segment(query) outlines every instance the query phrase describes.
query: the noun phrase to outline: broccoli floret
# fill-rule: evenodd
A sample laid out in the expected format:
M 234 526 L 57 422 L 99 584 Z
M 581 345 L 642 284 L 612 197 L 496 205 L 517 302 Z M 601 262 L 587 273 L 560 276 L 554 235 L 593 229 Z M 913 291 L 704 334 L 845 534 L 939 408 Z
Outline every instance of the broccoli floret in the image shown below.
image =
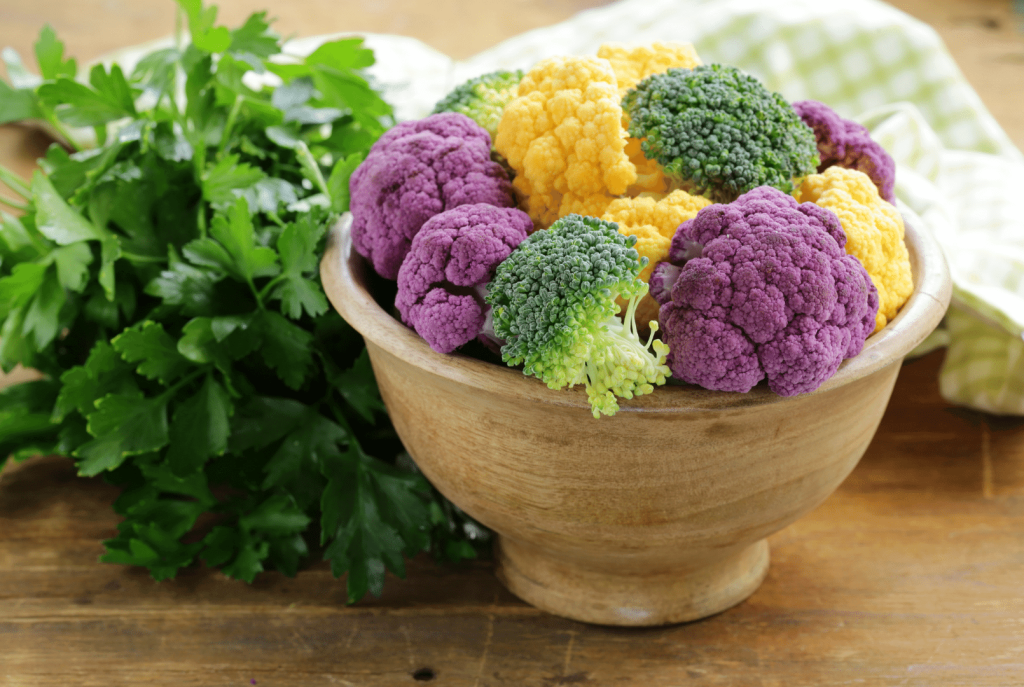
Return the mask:
M 793 180 L 815 172 L 819 161 L 814 133 L 780 94 L 769 91 L 757 79 L 730 66 L 711 64 L 689 69 L 673 69 L 646 78 L 624 96 L 622 109 L 629 120 L 629 135 L 642 140 L 641 147 L 647 159 L 655 160 L 678 187 L 703 195 L 717 202 L 730 202 L 746 191 L 767 184 L 790 194 L 794 187 Z
M 432 115 L 443 112 L 459 112 L 469 117 L 490 133 L 492 143 L 496 135 L 497 127 L 506 106 L 516 96 L 519 83 L 523 76 L 522 70 L 510 71 L 502 70 L 483 75 L 469 80 L 458 86 L 435 105 Z
M 646 343 L 640 341 L 633 315 L 638 301 L 649 288 L 637 276 L 646 263 L 633 247 L 637 237 L 620 235 L 616 223 L 570 214 L 556 221 L 549 229 L 533 233 L 497 268 L 494 280 L 488 285 L 486 300 L 492 307 L 494 333 L 507 342 L 501 349 L 503 360 L 511 366 L 524 363 L 524 373 L 538 377 L 554 390 L 584 382 L 594 416 L 614 414 L 618 409 L 616 396 L 627 398 L 652 392 L 654 384 L 664 384 L 669 371 L 665 363 L 668 346 L 652 337 L 658 323 L 652 322 L 652 334 Z M 616 297 L 630 300 L 623 321 L 617 317 Z

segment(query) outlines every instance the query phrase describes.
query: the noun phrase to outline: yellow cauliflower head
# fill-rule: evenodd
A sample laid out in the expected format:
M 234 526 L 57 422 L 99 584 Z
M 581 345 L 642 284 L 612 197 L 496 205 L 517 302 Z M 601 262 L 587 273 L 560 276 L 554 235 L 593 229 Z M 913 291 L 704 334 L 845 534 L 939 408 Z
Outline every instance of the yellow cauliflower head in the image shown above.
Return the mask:
M 693 68 L 702 64 L 692 44 L 655 42 L 648 46 L 630 48 L 623 44 L 614 42 L 601 45 L 597 52 L 597 56 L 608 60 L 616 76 L 621 97 L 644 78 L 655 74 L 662 73 L 672 68 Z
M 629 137 L 626 142 L 625 151 L 631 163 L 633 163 L 637 173 L 637 180 L 627 190 L 627 195 L 634 196 L 644 193 L 664 194 L 669 191 L 670 182 L 656 162 L 648 159 L 643 154 L 640 140 Z
M 879 303 L 875 332 L 879 331 L 894 317 L 913 292 L 913 282 L 908 252 L 904 240 L 904 225 L 902 217 L 895 207 L 880 197 L 876 185 L 865 173 L 832 165 L 821 174 L 813 174 L 804 179 L 797 196 L 799 202 L 811 202 L 835 212 L 847 236 L 846 252 L 858 258 L 867 271 L 878 291 Z
M 559 217 L 572 211 L 598 216 L 614 196 L 623 194 L 636 180 L 636 170 L 624 151 L 625 139 L 616 76 L 608 61 L 593 56 L 552 58 L 541 61 L 525 75 L 519 85 L 518 96 L 506 107 L 498 128 L 494 146 L 516 172 L 514 186 L 526 203 L 526 210 L 537 225 L 548 226 Z
M 713 203 L 702 196 L 691 195 L 680 189 L 662 197 L 649 195 L 616 199 L 609 204 L 601 219 L 617 223 L 623 236 L 636 235 L 638 239 L 635 249 L 650 260 L 647 267 L 640 274 L 641 279 L 647 281 L 656 263 L 667 259 L 670 242 L 680 224 L 694 217 L 700 209 Z
M 610 203 L 601 219 L 616 222 L 619 227 L 619 232 L 626 236 L 635 235 L 638 241 L 634 247 L 642 257 L 648 257 L 648 264 L 638 276 L 647 283 L 656 264 L 668 258 L 671 241 L 679 225 L 695 216 L 700 209 L 713 203 L 704 197 L 691 195 L 680 189 L 665 196 L 646 196 L 616 199 Z M 645 295 L 638 304 L 635 317 L 638 327 L 645 329 L 651 320 L 657 320 L 659 307 L 651 295 Z

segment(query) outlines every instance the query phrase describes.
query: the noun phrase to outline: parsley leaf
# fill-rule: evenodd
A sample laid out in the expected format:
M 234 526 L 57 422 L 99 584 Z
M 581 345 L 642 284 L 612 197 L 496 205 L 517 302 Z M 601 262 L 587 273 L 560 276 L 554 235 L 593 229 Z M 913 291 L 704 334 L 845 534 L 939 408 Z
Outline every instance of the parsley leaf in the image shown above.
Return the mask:
M 290 388 L 297 390 L 302 387 L 311 370 L 314 361 L 311 346 L 314 336 L 304 329 L 290 322 L 275 311 L 262 311 L 254 324 L 263 337 L 263 341 L 260 352 L 264 360 Z
M 430 539 L 422 525 L 428 518 L 428 510 L 423 496 L 427 491 L 426 481 L 417 475 L 400 472 L 364 455 L 356 446 L 327 462 L 324 471 L 330 477 L 322 497 L 322 544 L 329 543 L 323 557 L 330 561 L 333 574 L 337 576 L 347 573 L 348 602 L 356 602 L 368 591 L 376 596 L 382 593 L 386 568 L 402 578 L 405 574 L 403 555 L 410 555 L 426 547 Z
M 144 290 L 146 294 L 162 299 L 165 304 L 178 307 L 184 315 L 191 316 L 212 314 L 217 297 L 217 283 L 221 277 L 208 270 L 195 267 L 178 260 L 147 284 Z
M 179 4 L 185 12 L 187 17 L 193 45 L 200 50 L 210 53 L 217 53 L 225 51 L 231 43 L 232 37 L 227 27 L 214 27 L 218 11 L 215 6 L 203 8 L 201 0 L 177 0 Z
M 68 78 L 59 78 L 53 83 L 46 83 L 39 87 L 38 94 L 41 102 L 54 110 L 62 122 L 79 127 L 100 126 L 125 117 L 134 117 L 136 113 L 132 92 L 120 68 L 115 64 L 108 73 L 102 65 L 95 65 L 90 73 L 90 83 L 92 88 Z
M 61 286 L 66 289 L 76 292 L 82 292 L 87 284 L 89 273 L 89 266 L 93 259 L 93 254 L 85 243 L 73 243 L 53 250 L 51 256 L 56 267 L 57 277 Z
M 56 190 L 48 177 L 38 170 L 33 175 L 31 187 L 36 206 L 36 226 L 42 234 L 59 245 L 66 245 L 82 241 L 107 239 L 108 235 L 77 211 L 71 208 Z
M 238 155 L 228 155 L 204 172 L 203 179 L 203 196 L 215 207 L 226 207 L 234 203 L 240 194 L 234 192 L 248 189 L 265 178 L 264 172 L 245 163 L 240 163 Z
M 87 416 L 87 431 L 95 438 L 77 449 L 74 455 L 82 459 L 78 465 L 80 475 L 91 476 L 116 468 L 129 456 L 157 451 L 169 442 L 167 415 L 168 398 L 163 395 L 147 399 L 140 393 L 128 394 L 109 394 L 96 402 L 96 410 Z
M 174 381 L 188 370 L 189 362 L 179 353 L 175 342 L 166 332 L 159 322 L 146 321 L 126 330 L 111 341 L 114 348 L 128 363 L 139 363 L 136 372 L 150 379 L 156 379 L 165 384 Z
M 35 93 L 29 90 L 17 90 L 0 80 L 0 125 L 21 120 L 41 118 L 41 114 L 38 105 L 38 99 Z
M 129 393 L 138 392 L 138 388 L 130 372 L 130 366 L 126 364 L 109 343 L 101 340 L 97 342 L 91 350 L 84 364 L 69 369 L 60 376 L 61 390 L 54 406 L 53 417 L 54 422 L 60 422 L 70 413 L 76 411 L 85 416 L 93 411 L 95 401 L 111 393 Z
M 167 453 L 167 462 L 174 474 L 183 476 L 194 472 L 200 468 L 209 457 L 222 454 L 228 447 L 229 423 L 233 408 L 227 391 L 214 379 L 212 374 L 207 374 L 204 383 L 197 393 L 179 405 L 170 427 L 171 446 Z
M 231 260 L 225 267 L 243 281 L 249 281 L 258 277 L 272 276 L 278 273 L 277 256 L 272 249 L 256 245 L 254 227 L 247 202 L 240 197 L 229 210 L 227 220 L 221 215 L 215 215 L 210 234 L 229 252 Z
M 27 304 L 41 287 L 45 279 L 47 270 L 46 265 L 35 263 L 19 263 L 14 266 L 9 276 L 0 278 L 0 317 L 6 317 L 12 312 Z
M 60 329 L 60 313 L 66 301 L 65 293 L 54 271 L 47 271 L 45 278 L 25 311 L 22 335 L 27 338 L 31 338 L 37 350 L 43 349 L 53 341 Z
M 350 198 L 349 187 L 349 181 L 352 174 L 366 156 L 362 152 L 352 153 L 336 162 L 327 183 L 328 193 L 331 199 L 332 209 L 336 212 L 340 213 L 348 210 Z
M 241 27 L 231 31 L 231 40 L 227 51 L 243 59 L 250 56 L 256 58 L 257 62 L 262 70 L 262 60 L 279 53 L 278 38 L 269 28 L 269 24 L 266 20 L 266 12 L 259 12 L 251 15 Z
M 73 59 L 63 59 L 64 43 L 58 40 L 55 31 L 47 24 L 42 30 L 34 47 L 40 70 L 44 79 L 53 80 L 62 77 L 74 78 L 77 73 L 77 62 Z
M 177 48 L 166 48 L 149 54 L 141 58 L 131 74 L 130 81 L 159 96 L 170 92 L 174 81 L 176 68 L 182 56 Z
M 354 409 L 368 422 L 374 422 L 374 413 L 386 413 L 386 408 L 379 393 L 367 351 L 364 349 L 351 368 L 343 372 L 331 374 L 329 379 L 332 385 L 337 388 L 347 403 Z
M 305 274 L 318 272 L 317 254 L 315 249 L 326 231 L 326 227 L 322 224 L 314 222 L 307 216 L 285 227 L 278 240 L 277 249 L 280 256 L 283 269 L 281 276 L 282 280 L 271 296 L 281 300 L 284 313 L 293 319 L 300 319 L 303 310 L 311 316 L 315 317 L 328 311 L 329 306 L 320 286 Z

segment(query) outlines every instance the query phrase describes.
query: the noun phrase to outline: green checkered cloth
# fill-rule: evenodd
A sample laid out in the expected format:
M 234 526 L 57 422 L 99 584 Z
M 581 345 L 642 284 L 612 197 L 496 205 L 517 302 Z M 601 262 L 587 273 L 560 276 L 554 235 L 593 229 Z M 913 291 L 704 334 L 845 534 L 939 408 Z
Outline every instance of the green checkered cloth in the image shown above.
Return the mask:
M 1024 172 L 1024 157 L 992 118 L 932 28 L 876 0 L 629 0 L 579 14 L 567 22 L 522 34 L 459 64 L 408 38 L 369 36 L 381 62 L 375 74 L 402 118 L 422 117 L 450 89 L 467 78 L 498 69 L 529 68 L 540 59 L 557 55 L 594 53 L 602 43 L 614 41 L 637 45 L 660 41 L 692 41 L 704 61 L 727 63 L 745 69 L 791 101 L 815 99 L 864 124 L 897 161 L 897 204 L 909 223 L 932 232 L 945 249 L 954 280 L 954 303 L 943 329 L 928 342 L 949 345 L 939 385 L 947 400 L 994 413 L 1024 414 Z

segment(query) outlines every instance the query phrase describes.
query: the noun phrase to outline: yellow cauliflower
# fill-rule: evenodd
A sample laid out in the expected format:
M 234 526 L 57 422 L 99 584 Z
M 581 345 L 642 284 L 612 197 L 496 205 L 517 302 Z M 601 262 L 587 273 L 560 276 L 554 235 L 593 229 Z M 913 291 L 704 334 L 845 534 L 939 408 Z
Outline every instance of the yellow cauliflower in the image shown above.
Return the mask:
M 799 202 L 811 202 L 835 212 L 847 236 L 846 252 L 858 258 L 869 274 L 879 293 L 879 307 L 874 331 L 879 331 L 894 317 L 913 292 L 913 283 L 908 253 L 904 240 L 904 222 L 897 209 L 879 196 L 877 187 L 867 174 L 833 165 L 820 174 L 813 174 L 804 179 L 797 196 Z
M 630 162 L 634 164 L 637 174 L 637 181 L 627 189 L 627 195 L 634 196 L 644 193 L 662 194 L 669 191 L 669 180 L 663 173 L 660 166 L 655 162 L 647 159 L 643 154 L 640 139 L 627 138 L 627 142 L 624 150 L 629 158 Z
M 702 196 L 693 196 L 681 190 L 676 190 L 666 196 L 646 196 L 616 199 L 610 203 L 601 219 L 616 222 L 621 233 L 626 236 L 635 235 L 638 240 L 634 247 L 642 257 L 648 257 L 648 264 L 638 276 L 647 283 L 656 263 L 667 259 L 672 238 L 679 225 L 695 216 L 700 209 L 712 203 Z M 636 314 L 637 325 L 643 329 L 649 322 L 658 318 L 658 303 L 649 295 L 645 295 L 638 303 Z
M 646 77 L 666 71 L 671 68 L 692 68 L 703 64 L 692 44 L 655 42 L 649 46 L 630 48 L 620 43 L 607 43 L 600 46 L 596 56 L 609 60 L 617 79 L 620 96 Z
M 540 62 L 524 76 L 519 85 L 518 96 L 506 107 L 498 128 L 494 146 L 516 172 L 514 185 L 521 198 L 526 198 L 526 210 L 537 225 L 548 226 L 558 218 L 571 212 L 599 216 L 615 196 L 623 194 L 637 180 L 636 169 L 624 151 L 626 137 L 622 125 L 622 115 L 616 77 L 608 61 L 593 56 L 549 58 Z

